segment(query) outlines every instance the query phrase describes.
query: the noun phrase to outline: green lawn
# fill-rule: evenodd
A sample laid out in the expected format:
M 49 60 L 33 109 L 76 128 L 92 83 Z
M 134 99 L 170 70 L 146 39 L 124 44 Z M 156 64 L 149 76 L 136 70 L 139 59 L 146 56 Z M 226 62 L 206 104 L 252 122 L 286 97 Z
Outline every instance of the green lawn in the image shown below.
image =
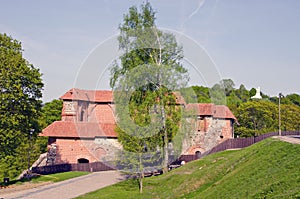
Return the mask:
M 300 198 L 300 145 L 292 144 L 270 138 L 244 149 L 236 151 L 225 151 L 208 156 L 200 160 L 188 163 L 182 167 L 174 170 L 164 175 L 144 179 L 144 193 L 139 195 L 138 184 L 136 180 L 127 180 L 85 195 L 78 198 L 177 198 L 258 198 Z
M 66 172 L 53 174 L 47 175 L 43 175 L 36 177 L 31 180 L 33 182 L 43 182 L 48 181 L 57 182 L 66 180 L 77 177 L 89 174 L 89 172 L 83 172 L 76 171 L 72 172 Z

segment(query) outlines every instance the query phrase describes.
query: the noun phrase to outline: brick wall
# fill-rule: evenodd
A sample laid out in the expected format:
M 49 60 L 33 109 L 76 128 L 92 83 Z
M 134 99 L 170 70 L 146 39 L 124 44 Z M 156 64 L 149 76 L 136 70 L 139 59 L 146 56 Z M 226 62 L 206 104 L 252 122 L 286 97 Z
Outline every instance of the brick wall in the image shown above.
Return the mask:
M 90 139 L 68 138 L 57 138 L 55 143 L 57 147 L 55 164 L 69 163 L 71 164 L 78 163 L 78 159 L 84 158 L 90 162 L 105 161 L 112 161 L 115 157 L 116 151 L 120 149 L 121 145 L 117 141 L 117 139 L 111 138 L 102 138 Z M 51 144 L 53 143 L 48 143 Z
M 60 138 L 56 140 L 57 147 L 56 164 L 69 163 L 74 164 L 72 163 L 77 163 L 78 159 L 83 158 L 87 159 L 91 162 L 98 161 L 90 151 L 93 144 L 93 140 L 92 139 L 86 140 L 67 138 Z
M 63 101 L 62 117 L 62 121 L 74 121 L 93 122 L 109 123 L 110 124 L 115 123 L 115 118 L 113 110 L 114 109 L 114 105 L 107 103 L 100 103 L 81 101 Z

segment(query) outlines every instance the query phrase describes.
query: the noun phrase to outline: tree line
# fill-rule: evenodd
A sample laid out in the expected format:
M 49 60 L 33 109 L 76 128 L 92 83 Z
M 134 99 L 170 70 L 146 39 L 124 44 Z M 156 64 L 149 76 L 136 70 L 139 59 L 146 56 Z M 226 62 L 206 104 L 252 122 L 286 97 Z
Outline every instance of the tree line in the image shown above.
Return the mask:
M 238 88 L 235 88 L 235 84 L 233 80 L 229 79 L 224 79 L 210 88 L 202 86 L 191 86 L 199 103 L 211 103 L 217 92 L 222 93 L 224 97 L 214 102 L 217 104 L 227 105 L 236 117 L 238 121 L 235 125 L 235 137 L 249 137 L 271 132 L 275 132 L 279 131 L 279 96 L 270 96 L 262 92 L 261 93 L 262 99 L 252 99 L 250 98 L 256 94 L 256 89 L 252 87 L 249 91 L 242 83 Z M 283 131 L 300 131 L 300 95 L 293 93 L 295 94 L 289 94 L 281 97 L 280 101 L 281 129 Z

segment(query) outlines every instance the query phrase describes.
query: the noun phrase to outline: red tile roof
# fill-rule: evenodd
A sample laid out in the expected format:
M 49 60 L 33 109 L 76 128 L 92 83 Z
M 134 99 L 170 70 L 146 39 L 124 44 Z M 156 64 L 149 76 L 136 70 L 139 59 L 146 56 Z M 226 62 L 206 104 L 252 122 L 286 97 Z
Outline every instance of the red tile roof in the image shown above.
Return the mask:
M 113 102 L 113 91 L 105 90 L 83 90 L 75 88 L 73 88 L 68 91 L 62 96 L 61 95 L 60 99 L 65 100 L 80 100 L 84 101 L 101 102 Z M 184 99 L 179 92 L 173 92 L 173 93 L 176 97 L 176 104 L 185 104 L 185 100 Z
M 61 95 L 60 99 L 65 100 L 80 100 L 84 101 L 101 102 L 112 102 L 113 100 L 113 93 L 112 91 L 104 90 L 83 90 L 74 88 L 72 89 L 71 89 L 62 96 Z
M 114 105 L 112 104 L 113 100 L 113 91 L 93 90 L 89 90 L 71 89 L 62 96 L 61 99 L 66 100 L 78 100 L 104 103 L 106 104 L 101 104 L 95 105 L 94 115 L 89 118 L 90 122 L 61 121 L 56 121 L 43 130 L 41 136 L 58 137 L 86 138 L 105 137 L 117 137 L 115 130 L 116 124 L 114 114 Z M 204 104 L 199 103 L 195 104 L 187 104 L 187 110 L 196 110 L 197 115 L 204 116 L 211 116 L 215 118 L 220 118 L 237 120 L 227 106 L 210 104 Z M 176 104 L 185 104 L 183 97 L 179 93 L 173 92 L 176 96 Z
M 211 116 L 215 118 L 230 119 L 237 121 L 236 117 L 233 114 L 227 106 L 223 105 L 216 105 L 209 103 L 210 104 L 200 103 L 196 103 L 192 104 L 188 104 L 187 106 L 187 110 L 192 110 L 196 111 L 196 114 L 202 116 Z
M 106 137 L 117 137 L 117 133 L 116 135 L 115 130 L 116 125 L 114 124 L 93 123 L 91 122 L 84 122 L 62 121 L 56 121 L 43 130 L 40 136 L 59 137 L 64 137 L 81 138 L 85 138 Z

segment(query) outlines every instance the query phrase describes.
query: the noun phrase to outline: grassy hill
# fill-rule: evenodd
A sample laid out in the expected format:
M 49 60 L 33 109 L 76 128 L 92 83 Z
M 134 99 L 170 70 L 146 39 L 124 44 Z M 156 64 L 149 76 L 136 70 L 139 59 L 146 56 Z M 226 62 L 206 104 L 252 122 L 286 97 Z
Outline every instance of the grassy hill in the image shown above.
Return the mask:
M 225 151 L 208 156 L 200 160 L 188 163 L 184 166 L 174 170 L 164 175 L 144 179 L 144 193 L 139 195 L 137 180 L 131 180 L 125 181 L 88 194 L 81 198 L 300 198 L 300 145 L 292 144 L 270 138 L 244 149 L 235 151 Z

